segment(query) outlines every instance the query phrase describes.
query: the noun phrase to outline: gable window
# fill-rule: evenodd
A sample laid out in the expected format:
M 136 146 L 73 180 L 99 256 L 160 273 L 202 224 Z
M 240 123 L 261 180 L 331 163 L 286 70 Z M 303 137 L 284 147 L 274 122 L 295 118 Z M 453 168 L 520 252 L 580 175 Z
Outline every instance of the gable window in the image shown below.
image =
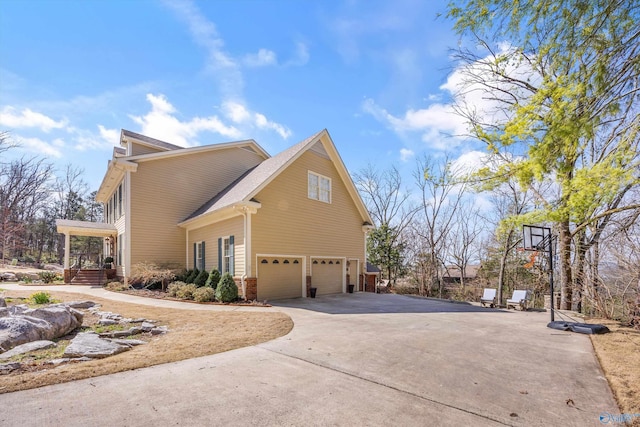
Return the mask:
M 322 175 L 317 174 L 313 172 L 309 171 L 308 174 L 308 197 L 311 199 L 317 200 L 328 203 L 331 203 L 331 179 Z

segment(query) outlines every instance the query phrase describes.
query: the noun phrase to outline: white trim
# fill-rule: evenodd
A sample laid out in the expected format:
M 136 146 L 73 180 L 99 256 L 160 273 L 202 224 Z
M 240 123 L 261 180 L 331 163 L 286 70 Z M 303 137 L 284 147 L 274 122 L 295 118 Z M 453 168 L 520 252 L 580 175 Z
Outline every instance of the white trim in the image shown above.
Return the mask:
M 349 270 L 349 274 L 353 279 L 353 270 L 352 266 L 354 261 L 356 262 L 356 273 L 355 278 L 356 276 L 355 287 L 355 292 L 360 292 L 359 288 L 360 288 L 359 284 L 360 272 L 360 259 L 356 258 L 348 258 L 346 262 L 350 264 L 349 266 L 350 272 Z M 345 282 L 346 280 L 346 272 L 345 273 Z M 347 285 L 349 284 L 348 282 Z M 346 270 L 346 266 L 345 269 Z
M 211 151 L 217 151 L 232 148 L 242 148 L 249 145 L 256 149 L 254 151 L 248 150 L 250 152 L 266 159 L 271 157 L 255 140 L 250 139 L 235 142 L 231 142 L 177 149 L 137 155 L 133 156 L 129 154 L 127 160 L 132 161 L 141 162 L 154 160 L 159 158 L 163 159 Z
M 255 258 L 256 260 L 256 278 L 258 281 L 258 287 L 260 286 L 259 279 L 259 265 L 258 258 L 261 257 L 290 258 L 294 258 L 301 259 L 302 268 L 301 279 L 301 297 L 305 298 L 307 297 L 306 278 L 306 255 L 297 255 L 275 254 L 256 254 Z
M 123 274 L 125 278 L 125 283 L 127 283 L 127 278 L 131 271 L 131 224 L 132 220 L 131 213 L 131 170 L 127 169 L 125 173 L 124 181 L 125 185 L 125 197 L 126 201 L 125 206 L 125 230 L 124 234 L 125 238 L 124 257 L 125 261 L 123 265 L 124 269 Z

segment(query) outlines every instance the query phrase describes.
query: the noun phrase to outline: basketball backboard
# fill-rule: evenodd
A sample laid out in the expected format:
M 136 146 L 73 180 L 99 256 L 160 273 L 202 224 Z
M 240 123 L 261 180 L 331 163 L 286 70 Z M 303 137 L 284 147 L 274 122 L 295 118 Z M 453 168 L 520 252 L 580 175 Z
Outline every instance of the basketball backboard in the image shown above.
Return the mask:
M 547 227 L 543 227 L 528 225 L 523 225 L 523 249 L 527 251 L 532 251 L 547 250 L 547 245 L 551 244 L 550 243 L 551 235 L 551 229 Z

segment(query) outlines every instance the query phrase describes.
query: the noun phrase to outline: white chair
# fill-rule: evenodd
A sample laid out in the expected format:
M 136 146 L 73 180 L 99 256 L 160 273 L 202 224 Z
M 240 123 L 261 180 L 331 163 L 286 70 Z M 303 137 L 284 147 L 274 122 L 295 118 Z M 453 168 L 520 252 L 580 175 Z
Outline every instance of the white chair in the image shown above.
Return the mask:
M 527 306 L 530 300 L 530 291 L 526 290 L 514 290 L 513 294 L 511 298 L 507 300 L 507 310 L 512 306 L 515 310 L 517 306 L 523 311 L 527 309 Z
M 486 306 L 488 303 L 491 308 L 495 307 L 496 303 L 496 295 L 497 289 L 485 288 L 483 292 L 483 294 L 480 300 L 482 306 Z

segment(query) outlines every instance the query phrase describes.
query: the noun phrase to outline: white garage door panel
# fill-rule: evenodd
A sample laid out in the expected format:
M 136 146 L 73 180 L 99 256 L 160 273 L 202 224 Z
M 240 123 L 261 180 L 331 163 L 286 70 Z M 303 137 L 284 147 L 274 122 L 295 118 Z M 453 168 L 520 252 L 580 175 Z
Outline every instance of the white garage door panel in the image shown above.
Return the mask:
M 343 265 L 342 260 L 336 259 L 314 259 L 312 262 L 312 286 L 317 288 L 317 295 L 341 293 L 343 292 L 342 285 L 342 279 Z
M 268 300 L 301 297 L 302 291 L 302 263 L 300 259 L 281 257 L 258 257 L 258 275 L 257 292 L 258 300 Z

